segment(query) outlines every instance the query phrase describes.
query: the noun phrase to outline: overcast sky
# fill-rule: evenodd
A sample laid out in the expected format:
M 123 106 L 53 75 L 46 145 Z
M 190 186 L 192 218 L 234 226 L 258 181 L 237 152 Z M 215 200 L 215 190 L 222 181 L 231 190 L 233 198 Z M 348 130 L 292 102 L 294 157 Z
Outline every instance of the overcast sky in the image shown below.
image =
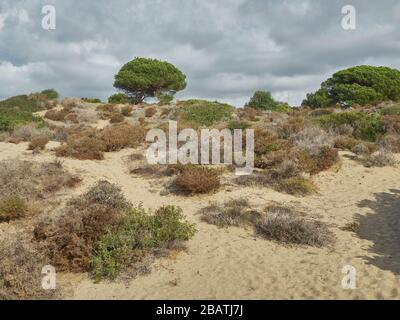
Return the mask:
M 322 81 L 339 69 L 359 64 L 384 65 L 400 69 L 400 1 L 396 0 L 346 0 L 170 0 L 45 0 L 0 0 L 0 98 L 55 87 L 63 96 L 94 97 L 105 99 L 116 91 L 113 87 L 114 75 L 123 64 L 137 56 L 151 57 L 169 61 L 178 66 L 188 77 L 188 88 L 179 94 L 179 98 L 203 98 L 221 100 L 238 106 L 243 105 L 256 90 L 270 90 L 276 98 L 296 105 L 300 104 L 306 93 L 317 89 Z M 357 30 L 342 29 L 342 6 L 352 4 L 357 10 Z M 44 30 L 41 25 L 42 17 L 42 7 L 47 4 L 54 5 L 57 13 L 56 30 Z

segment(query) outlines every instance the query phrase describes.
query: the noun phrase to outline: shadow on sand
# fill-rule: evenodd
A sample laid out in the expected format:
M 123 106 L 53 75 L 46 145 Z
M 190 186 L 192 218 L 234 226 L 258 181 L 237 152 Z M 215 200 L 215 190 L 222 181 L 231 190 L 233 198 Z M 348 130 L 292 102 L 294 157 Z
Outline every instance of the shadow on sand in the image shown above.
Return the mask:
M 367 262 L 383 270 L 389 270 L 396 274 L 400 274 L 400 190 L 390 190 L 390 192 L 379 193 L 375 194 L 375 200 L 363 200 L 357 205 L 362 208 L 369 208 L 372 212 L 365 215 L 358 215 L 358 220 L 360 224 L 359 233 L 360 238 L 372 241 L 373 245 L 370 250 L 374 254 L 374 258 L 366 257 Z

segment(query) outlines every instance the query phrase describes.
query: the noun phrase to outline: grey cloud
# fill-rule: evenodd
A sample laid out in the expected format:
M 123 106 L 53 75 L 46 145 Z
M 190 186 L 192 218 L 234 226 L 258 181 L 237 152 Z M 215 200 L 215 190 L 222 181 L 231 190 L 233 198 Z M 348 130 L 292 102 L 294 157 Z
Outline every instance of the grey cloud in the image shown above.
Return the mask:
M 239 105 L 244 103 L 255 90 L 263 89 L 272 91 L 277 98 L 286 99 L 293 104 L 299 104 L 306 93 L 316 89 L 323 80 L 337 70 L 349 66 L 366 63 L 400 68 L 399 51 L 400 4 L 395 0 L 376 1 L 370 0 L 290 0 L 223 0 L 219 1 L 203 0 L 145 0 L 87 1 L 69 0 L 27 1 L 3 0 L 0 6 L 0 97 L 54 87 L 65 96 L 96 96 L 104 99 L 115 91 L 112 86 L 114 75 L 122 64 L 137 56 L 147 56 L 172 61 L 188 75 L 188 88 L 178 96 L 184 98 L 196 97 L 222 100 Z M 41 29 L 41 7 L 46 4 L 54 4 L 57 10 L 57 31 L 45 31 Z M 350 3 L 356 7 L 358 27 L 356 31 L 346 31 L 341 28 L 341 7 Z

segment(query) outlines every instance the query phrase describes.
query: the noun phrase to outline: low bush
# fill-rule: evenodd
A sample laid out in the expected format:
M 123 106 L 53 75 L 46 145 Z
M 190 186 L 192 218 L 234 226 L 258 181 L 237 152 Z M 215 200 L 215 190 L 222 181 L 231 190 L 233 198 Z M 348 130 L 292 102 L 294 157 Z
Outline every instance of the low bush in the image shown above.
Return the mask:
M 102 103 L 102 101 L 100 99 L 96 98 L 83 98 L 81 99 L 83 102 L 90 103 Z
M 250 226 L 254 224 L 256 220 L 260 218 L 260 214 L 256 211 L 250 210 L 250 206 L 249 201 L 243 198 L 235 199 L 226 202 L 222 205 L 213 204 L 207 207 L 200 210 L 201 219 L 207 223 L 215 225 L 219 227 L 240 226 Z
M 126 117 L 127 117 L 131 116 L 133 111 L 133 107 L 131 106 L 125 106 L 121 108 L 121 114 Z
M 81 180 L 76 176 L 71 174 L 64 170 L 61 163 L 57 162 L 48 162 L 42 163 L 14 160 L 0 161 L 0 194 L 4 197 L 18 197 L 31 200 L 43 199 L 48 195 L 56 192 L 63 188 L 71 188 L 77 185 Z
M 58 99 L 59 97 L 59 93 L 54 89 L 46 89 L 41 92 L 41 94 L 45 95 L 47 99 L 53 100 L 54 99 Z
M 284 192 L 291 195 L 300 196 L 305 196 L 313 193 L 317 190 L 313 182 L 309 180 L 302 178 L 290 178 L 288 179 L 278 180 L 274 187 L 278 192 Z
M 378 141 L 378 144 L 381 148 L 389 151 L 395 153 L 400 153 L 400 136 L 392 134 L 388 134 L 384 136 Z
M 159 250 L 167 250 L 176 246 L 176 242 L 186 241 L 193 237 L 196 231 L 194 225 L 185 220 L 180 208 L 173 206 L 167 206 L 159 208 L 153 215 L 145 210 L 141 205 L 137 207 L 129 209 L 125 214 L 121 226 L 117 231 L 108 233 L 101 238 L 96 247 L 91 262 L 94 277 L 98 282 L 104 278 L 115 279 L 121 271 L 137 273 L 138 267 L 148 255 L 157 255 Z
M 350 150 L 356 146 L 359 142 L 358 140 L 348 136 L 344 135 L 341 135 L 334 138 L 334 147 L 338 149 L 345 150 Z
M 193 194 L 201 194 L 210 193 L 215 191 L 219 189 L 221 185 L 219 177 L 215 170 L 210 169 L 203 167 L 192 167 L 183 171 L 176 179 L 174 184 L 179 189 L 185 192 Z
M 145 141 L 146 133 L 146 129 L 141 126 L 136 126 L 129 124 L 118 124 L 120 125 L 110 126 L 105 128 L 100 132 L 99 137 L 105 144 L 105 151 L 108 152 L 118 151 L 124 148 L 131 147 L 137 147 Z
M 174 100 L 174 96 L 170 94 L 165 93 L 157 96 L 157 97 L 159 101 L 159 105 L 168 105 Z
M 65 109 L 57 110 L 53 109 L 46 112 L 44 117 L 47 119 L 54 121 L 58 121 L 60 122 L 68 120 L 65 118 L 70 115 L 72 114 L 71 110 L 68 110 L 64 108 Z
M 35 136 L 37 137 L 33 137 L 30 142 L 28 148 L 28 150 L 44 150 L 46 146 L 49 141 L 49 138 L 45 136 Z
M 98 132 L 93 129 L 89 129 L 83 131 L 79 133 L 73 134 L 69 136 L 66 142 L 56 149 L 56 157 L 69 157 L 81 160 L 104 160 L 104 153 L 106 150 L 106 143 L 102 139 L 98 137 Z
M 311 155 L 316 155 L 320 152 L 321 148 L 326 148 L 333 147 L 334 142 L 332 136 L 320 128 L 316 127 L 308 127 L 297 133 L 291 136 L 290 140 L 295 146 Z
M 25 200 L 22 199 L 16 196 L 9 196 L 11 197 L 0 198 L 0 223 L 7 222 L 18 219 L 25 216 L 26 215 L 28 211 L 28 207 L 25 201 Z
M 225 104 L 217 102 L 213 102 L 202 100 L 187 100 L 182 103 L 183 105 L 178 111 L 179 116 L 184 120 L 197 124 L 201 125 L 210 126 L 216 123 L 227 120 L 229 119 L 234 109 L 232 106 Z
M 243 121 L 233 120 L 227 124 L 227 128 L 232 131 L 234 131 L 236 129 L 245 130 L 251 127 L 251 125 L 246 122 Z
M 59 298 L 60 290 L 44 290 L 41 285 L 43 277 L 42 268 L 48 264 L 44 256 L 29 243 L 19 238 L 6 238 L 2 237 L 0 241 L 0 300 L 43 300 Z
M 375 152 L 376 150 L 376 145 L 372 143 L 362 142 L 360 142 L 351 149 L 352 152 L 358 155 L 369 155 Z
M 385 150 L 381 150 L 371 155 L 365 155 L 365 156 L 362 160 L 363 164 L 367 167 L 381 167 L 392 166 L 396 166 L 398 163 L 396 159 L 392 153 Z
M 301 116 L 291 116 L 293 117 L 289 117 L 287 121 L 282 123 L 278 125 L 277 130 L 278 136 L 283 139 L 288 139 L 292 136 L 300 132 L 306 128 L 310 126 L 310 125 L 309 121 L 305 118 Z
M 289 245 L 304 245 L 318 247 L 322 247 L 331 244 L 334 240 L 334 235 L 325 224 L 319 222 L 309 221 L 289 209 L 280 207 L 271 207 L 266 209 L 266 215 L 259 223 L 256 227 L 257 233 L 266 239 Z
M 112 115 L 110 119 L 110 123 L 112 124 L 121 123 L 125 121 L 125 118 L 123 114 L 119 113 L 116 113 Z
M 154 116 L 157 112 L 156 108 L 152 107 L 148 108 L 147 108 L 145 112 L 145 116 L 148 118 L 150 118 Z
M 44 250 L 52 265 L 60 271 L 77 272 L 83 272 L 90 271 L 90 260 L 98 241 L 108 232 L 117 229 L 122 220 L 122 215 L 120 211 L 126 209 L 129 205 L 118 187 L 102 180 L 96 184 L 86 193 L 79 197 L 70 200 L 62 215 L 55 220 L 50 219 L 46 219 L 38 223 L 34 229 L 34 236 L 36 240 Z
M 54 134 L 49 128 L 45 127 L 40 127 L 35 123 L 29 123 L 31 124 L 21 125 L 16 127 L 11 133 L 11 138 L 15 140 L 26 141 L 30 141 L 35 137 L 39 136 L 46 137 L 49 139 L 53 138 Z
M 108 98 L 108 103 L 119 104 L 125 104 L 129 103 L 129 97 L 123 93 L 116 93 Z
M 246 120 L 254 122 L 258 120 L 262 113 L 258 110 L 250 107 L 245 107 L 242 109 L 240 109 L 239 114 L 240 118 L 244 120 Z
M 381 135 L 385 133 L 385 129 L 381 117 L 377 115 L 372 115 L 361 112 L 342 112 L 316 118 L 318 123 L 325 128 L 330 129 L 334 129 L 339 127 L 343 125 L 347 125 L 352 126 L 354 130 L 353 134 L 355 138 L 370 141 L 374 141 Z
M 339 157 L 338 150 L 328 146 L 324 146 L 315 150 L 313 154 L 303 152 L 298 154 L 299 165 L 302 170 L 313 175 L 317 174 L 330 168 L 334 165 L 339 161 Z

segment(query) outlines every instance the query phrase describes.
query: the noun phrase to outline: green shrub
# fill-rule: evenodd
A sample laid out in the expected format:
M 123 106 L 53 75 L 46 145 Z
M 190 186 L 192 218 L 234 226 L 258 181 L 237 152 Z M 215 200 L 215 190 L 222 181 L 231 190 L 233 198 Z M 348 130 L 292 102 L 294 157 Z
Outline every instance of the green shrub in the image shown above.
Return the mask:
M 308 94 L 307 99 L 303 101 L 303 105 L 309 106 L 313 108 L 323 108 L 338 103 L 344 106 L 350 106 L 356 104 L 364 105 L 366 104 L 389 100 L 396 101 L 400 101 L 400 70 L 385 67 L 363 66 L 356 66 L 336 73 L 329 79 L 321 84 L 321 88 L 316 93 Z
M 147 97 L 155 97 L 162 92 L 168 92 L 172 94 L 178 91 L 185 89 L 186 85 L 186 76 L 177 68 L 173 65 L 167 62 L 154 59 L 144 58 L 135 58 L 135 59 L 125 64 L 115 77 L 114 87 L 124 91 L 131 97 L 134 103 L 140 103 Z
M 284 192 L 293 195 L 299 196 L 303 196 L 308 195 L 314 192 L 315 192 L 316 188 L 312 181 L 300 178 L 289 178 L 278 181 L 274 188 L 279 192 Z
M 1 101 L 0 102 L 0 131 L 11 131 L 17 126 L 33 122 L 35 122 L 42 126 L 44 124 L 43 120 L 39 117 L 34 116 L 33 113 L 40 110 L 39 101 L 30 97 L 26 95 L 20 95 L 22 96 L 17 96 Z
M 59 93 L 54 89 L 46 89 L 48 90 L 44 90 L 40 93 L 46 96 L 47 98 L 48 99 L 52 100 L 54 99 L 58 99 L 59 97 Z
M 159 101 L 159 105 L 167 105 L 171 103 L 174 99 L 174 96 L 170 94 L 167 93 L 163 93 L 157 96 L 157 97 Z
M 102 101 L 100 99 L 96 98 L 83 98 L 81 99 L 83 102 L 90 103 L 101 103 Z
M 115 279 L 122 270 L 127 267 L 131 267 L 132 264 L 139 263 L 147 256 L 155 253 L 155 251 L 166 247 L 176 241 L 188 241 L 196 232 L 194 225 L 185 220 L 180 208 L 173 206 L 167 206 L 159 208 L 154 214 L 149 213 L 141 206 L 127 210 L 121 227 L 114 233 L 111 232 L 101 238 L 96 249 L 91 261 L 93 271 L 93 275 L 96 280 L 100 281 L 104 278 Z
M 113 95 L 111 95 L 108 99 L 108 103 L 121 104 L 128 104 L 129 102 L 129 98 L 126 94 L 122 93 L 117 93 Z
M 232 131 L 236 129 L 245 130 L 251 127 L 251 125 L 244 121 L 233 120 L 228 123 L 227 128 L 231 130 Z
M 178 111 L 184 120 L 207 126 L 229 119 L 233 110 L 233 107 L 227 104 L 217 102 L 213 102 L 202 100 L 188 100 L 183 103 L 183 107 Z
M 380 116 L 378 115 L 372 115 L 360 112 L 344 112 L 323 116 L 316 119 L 318 123 L 325 128 L 330 129 L 335 129 L 340 127 L 344 125 L 348 125 L 354 128 L 353 137 L 370 141 L 374 141 L 381 135 L 385 133 L 385 129 Z

